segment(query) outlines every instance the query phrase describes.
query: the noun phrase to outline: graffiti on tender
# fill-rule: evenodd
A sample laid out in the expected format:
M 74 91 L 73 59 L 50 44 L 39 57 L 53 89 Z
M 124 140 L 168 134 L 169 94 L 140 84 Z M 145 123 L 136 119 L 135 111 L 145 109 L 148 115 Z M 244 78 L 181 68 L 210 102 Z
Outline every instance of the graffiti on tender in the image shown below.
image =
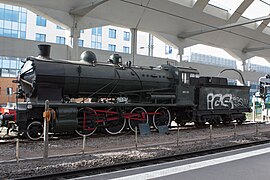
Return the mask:
M 223 95 L 221 94 L 217 94 L 209 93 L 207 96 L 207 108 L 209 109 L 213 109 L 221 107 L 226 107 L 232 109 L 234 108 L 233 98 L 232 94 L 227 94 Z
M 233 96 L 232 94 L 227 94 L 221 95 L 223 94 L 217 94 L 209 93 L 207 96 L 207 109 L 212 109 L 224 107 L 231 109 L 233 109 L 237 107 L 241 107 L 245 106 L 245 104 L 249 101 L 247 100 L 237 96 Z
M 242 99 L 244 98 L 236 97 L 237 96 L 233 97 L 233 101 L 234 107 L 243 107 L 245 103 L 246 100 Z

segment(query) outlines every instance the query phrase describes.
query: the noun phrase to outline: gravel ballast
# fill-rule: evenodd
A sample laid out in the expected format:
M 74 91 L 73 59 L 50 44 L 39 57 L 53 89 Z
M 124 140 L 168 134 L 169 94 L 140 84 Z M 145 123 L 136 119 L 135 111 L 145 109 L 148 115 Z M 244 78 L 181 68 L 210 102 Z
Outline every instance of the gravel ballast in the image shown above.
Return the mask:
M 234 126 L 224 127 L 213 127 L 211 142 L 210 139 L 210 131 L 208 128 L 198 129 L 181 129 L 179 132 L 179 144 L 177 147 L 177 130 L 172 131 L 168 134 L 159 134 L 153 131 L 150 136 L 138 136 L 138 148 L 136 149 L 134 134 L 129 132 L 118 136 L 100 135 L 96 135 L 86 138 L 85 153 L 82 153 L 82 138 L 80 137 L 66 139 L 65 137 L 58 140 L 49 140 L 49 159 L 45 163 L 43 159 L 43 142 L 20 142 L 19 147 L 19 162 L 15 161 L 16 142 L 0 143 L 1 152 L 0 157 L 0 177 L 3 179 L 11 179 L 64 171 L 75 170 L 79 168 L 94 167 L 104 166 L 136 160 L 152 158 L 198 151 L 227 146 L 270 139 L 270 124 L 258 124 L 258 133 L 256 133 L 255 124 L 238 126 L 235 133 Z

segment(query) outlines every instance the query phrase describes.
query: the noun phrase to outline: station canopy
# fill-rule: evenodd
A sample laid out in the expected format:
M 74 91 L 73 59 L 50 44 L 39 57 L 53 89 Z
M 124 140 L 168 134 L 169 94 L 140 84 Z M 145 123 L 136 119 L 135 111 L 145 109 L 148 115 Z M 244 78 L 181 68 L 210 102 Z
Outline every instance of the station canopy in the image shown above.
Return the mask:
M 270 0 L 0 0 L 1 3 L 10 4 L 24 7 L 66 28 L 73 29 L 83 29 L 106 25 L 112 25 L 135 29 L 151 33 L 167 43 L 179 48 L 183 48 L 197 44 L 203 44 L 212 46 L 222 48 L 239 60 L 244 60 L 256 56 L 265 57 L 269 62 L 270 58 Z

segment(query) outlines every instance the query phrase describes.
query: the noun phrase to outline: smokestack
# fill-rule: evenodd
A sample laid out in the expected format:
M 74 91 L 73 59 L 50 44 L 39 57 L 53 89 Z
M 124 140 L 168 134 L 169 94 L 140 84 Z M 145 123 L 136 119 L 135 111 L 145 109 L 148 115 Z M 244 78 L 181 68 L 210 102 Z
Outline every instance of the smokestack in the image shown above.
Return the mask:
M 45 58 L 50 59 L 50 50 L 51 46 L 46 44 L 40 44 L 38 45 L 39 51 L 39 56 L 41 56 Z

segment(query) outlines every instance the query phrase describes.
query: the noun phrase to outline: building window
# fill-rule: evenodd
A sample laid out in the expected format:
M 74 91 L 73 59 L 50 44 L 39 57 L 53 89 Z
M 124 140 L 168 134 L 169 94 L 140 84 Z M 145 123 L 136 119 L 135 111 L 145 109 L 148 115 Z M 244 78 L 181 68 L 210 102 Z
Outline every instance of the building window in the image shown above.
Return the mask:
M 79 47 L 83 47 L 84 44 L 84 40 L 79 39 L 78 41 L 78 45 Z
M 111 51 L 116 51 L 116 45 L 112 44 L 108 44 L 108 50 Z
M 165 48 L 165 54 L 172 54 L 172 47 L 168 45 L 166 45 Z
M 6 91 L 6 95 L 10 95 L 9 96 L 13 94 L 13 88 L 11 87 L 7 87 Z
M 92 30 L 91 41 L 91 48 L 100 49 L 102 48 L 102 27 L 98 27 L 90 29 Z
M 129 47 L 125 46 L 123 46 L 123 52 L 125 53 L 129 53 Z
M 6 59 L 3 59 L 2 69 L 3 68 L 8 68 L 9 70 L 10 66 L 10 60 Z
M 96 41 L 91 41 L 91 48 L 96 48 Z
M 124 31 L 124 38 L 122 38 L 126 41 L 130 41 L 130 32 L 128 32 Z
M 26 32 L 24 31 L 20 31 L 20 38 L 22 39 L 26 39 Z
M 102 43 L 100 42 L 95 41 L 91 41 L 91 48 L 100 49 L 102 48 Z
M 102 47 L 102 43 L 101 42 L 97 42 L 96 45 L 97 49 L 101 49 Z
M 63 30 L 65 29 L 60 26 L 58 25 L 57 24 L 56 28 L 62 30 Z
M 117 39 L 116 38 L 116 30 L 114 29 L 109 29 L 109 38 Z
M 46 42 L 46 34 L 42 34 L 36 33 L 36 41 Z
M 92 28 L 91 44 L 91 48 L 100 49 L 102 48 L 102 27 L 95 27 L 97 28 Z
M 59 44 L 65 44 L 65 37 L 57 36 L 56 37 L 56 43 Z
M 84 33 L 84 30 L 80 30 L 80 33 Z
M 92 35 L 101 36 L 102 36 L 102 27 L 95 27 L 97 28 L 92 28 Z
M 41 16 L 37 15 L 36 20 L 36 24 L 37 26 L 41 26 L 46 27 L 46 22 L 47 20 Z
M 12 57 L 0 56 L 0 77 L 16 77 L 20 68 L 22 64 L 21 60 L 23 60 L 20 58 Z
M 25 9 L 20 7 L 3 4 L 0 4 L 0 36 L 4 36 L 14 38 L 21 38 L 25 39 L 26 37 L 26 22 L 27 16 L 26 11 Z

